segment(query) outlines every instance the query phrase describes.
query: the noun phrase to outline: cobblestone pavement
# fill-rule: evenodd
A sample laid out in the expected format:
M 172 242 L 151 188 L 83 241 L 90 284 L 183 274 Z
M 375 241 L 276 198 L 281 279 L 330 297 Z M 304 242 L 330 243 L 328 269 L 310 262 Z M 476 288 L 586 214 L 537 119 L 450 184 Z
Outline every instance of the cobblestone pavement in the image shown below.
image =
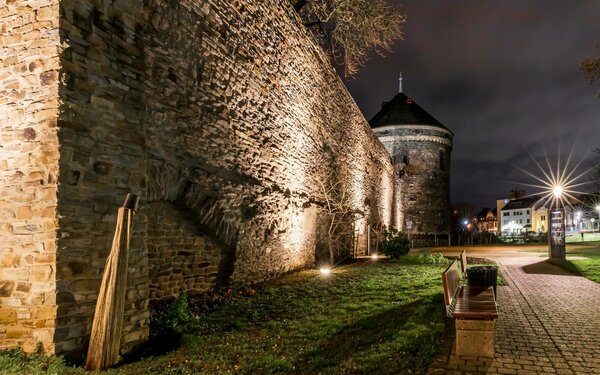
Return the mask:
M 473 374 L 490 373 L 513 374 L 600 374 L 600 285 L 581 277 L 572 275 L 555 265 L 543 261 L 542 257 L 529 256 L 525 257 L 499 257 L 494 259 L 500 266 L 509 286 L 498 287 L 498 301 L 500 312 L 496 327 L 496 360 L 458 357 L 449 351 L 455 337 L 447 337 L 445 353 L 434 359 L 429 374 Z

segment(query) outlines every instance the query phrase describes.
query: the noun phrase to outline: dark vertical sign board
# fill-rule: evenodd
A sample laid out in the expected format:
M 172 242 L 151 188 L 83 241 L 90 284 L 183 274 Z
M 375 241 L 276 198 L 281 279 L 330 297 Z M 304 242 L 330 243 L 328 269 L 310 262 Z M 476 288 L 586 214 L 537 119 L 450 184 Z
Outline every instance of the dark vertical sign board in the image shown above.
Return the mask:
M 565 237 L 565 214 L 564 209 L 552 209 L 550 212 L 550 219 L 549 252 L 549 257 L 555 259 L 562 259 L 566 258 Z

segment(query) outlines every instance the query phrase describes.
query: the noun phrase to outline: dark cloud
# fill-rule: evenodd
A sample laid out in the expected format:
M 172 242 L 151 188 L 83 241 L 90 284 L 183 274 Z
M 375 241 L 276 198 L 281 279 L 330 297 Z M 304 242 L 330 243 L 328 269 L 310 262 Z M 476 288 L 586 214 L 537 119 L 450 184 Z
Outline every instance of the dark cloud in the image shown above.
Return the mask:
M 578 67 L 578 61 L 595 53 L 600 40 L 600 1 L 594 0 L 572 2 L 471 0 L 467 1 L 433 1 L 409 0 L 402 3 L 408 15 L 405 40 L 397 43 L 393 51 L 383 58 L 374 54 L 355 80 L 348 81 L 347 86 L 368 119 L 378 111 L 382 101 L 388 100 L 397 93 L 398 75 L 402 70 L 404 91 L 455 133 L 455 145 L 452 157 L 452 198 L 454 202 L 469 201 L 480 206 L 493 206 L 496 198 L 504 197 L 516 184 L 508 181 L 531 183 L 531 179 L 518 168 L 541 175 L 533 159 L 544 160 L 544 150 L 553 164 L 560 154 L 564 164 L 572 147 L 572 160 L 579 161 L 593 148 L 600 144 L 600 101 L 597 88 L 592 87 Z

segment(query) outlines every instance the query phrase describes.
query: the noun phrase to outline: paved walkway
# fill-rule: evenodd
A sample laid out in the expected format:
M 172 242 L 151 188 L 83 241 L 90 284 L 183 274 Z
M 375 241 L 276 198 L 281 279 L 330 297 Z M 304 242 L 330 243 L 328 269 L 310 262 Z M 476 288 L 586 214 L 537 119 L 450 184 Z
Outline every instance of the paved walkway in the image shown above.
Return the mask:
M 496 327 L 496 360 L 477 358 L 461 358 L 449 353 L 449 348 L 434 361 L 429 373 L 466 374 L 489 373 L 518 374 L 600 374 L 600 285 L 581 277 L 571 275 L 555 265 L 544 262 L 544 258 L 535 255 L 521 256 L 508 256 L 490 256 L 499 264 L 509 286 L 498 287 L 498 301 L 500 308 L 500 315 Z

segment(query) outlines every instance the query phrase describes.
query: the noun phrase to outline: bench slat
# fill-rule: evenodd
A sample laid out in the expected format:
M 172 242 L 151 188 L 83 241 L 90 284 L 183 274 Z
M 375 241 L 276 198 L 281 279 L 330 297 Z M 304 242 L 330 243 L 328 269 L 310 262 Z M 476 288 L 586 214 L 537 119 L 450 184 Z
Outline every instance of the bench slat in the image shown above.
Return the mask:
M 461 286 L 459 284 L 459 272 L 456 259 L 446 270 L 442 275 L 445 301 L 449 315 L 455 318 L 488 319 L 494 319 L 498 317 L 498 312 L 493 288 L 489 287 L 488 288 Z
M 444 291 L 444 297 L 446 306 L 449 306 L 452 302 L 453 297 L 455 296 L 456 292 L 459 287 L 459 278 L 457 262 L 455 259 L 451 264 L 442 274 L 443 287 Z
M 489 287 L 484 289 L 480 288 L 465 287 L 460 287 L 455 297 L 455 304 L 452 310 L 452 316 L 456 318 L 477 318 L 494 319 L 498 317 L 498 312 L 494 294 L 493 288 Z

